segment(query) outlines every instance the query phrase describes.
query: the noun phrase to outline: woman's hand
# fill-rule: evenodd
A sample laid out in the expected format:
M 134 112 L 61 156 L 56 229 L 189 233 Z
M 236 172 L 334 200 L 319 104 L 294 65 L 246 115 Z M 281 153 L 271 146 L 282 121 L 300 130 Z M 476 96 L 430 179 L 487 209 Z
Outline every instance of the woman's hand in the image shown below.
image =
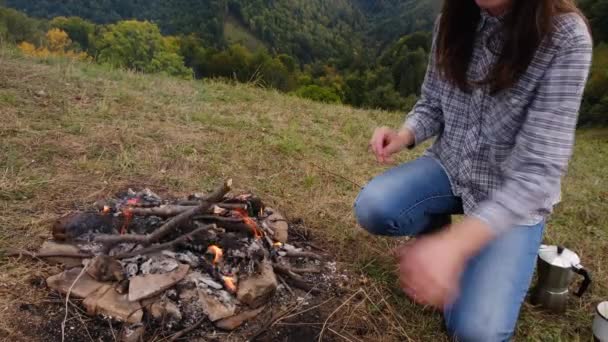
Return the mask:
M 370 142 L 370 146 L 379 163 L 393 163 L 394 161 L 392 155 L 402 150 L 406 147 L 414 143 L 414 135 L 410 130 L 405 128 L 399 131 L 386 127 L 381 127 L 376 129 Z
M 420 238 L 398 249 L 396 255 L 398 260 L 400 285 L 406 294 L 417 303 L 424 305 L 428 305 L 440 310 L 451 304 L 458 295 L 461 276 L 469 259 L 481 250 L 493 237 L 493 233 L 485 223 L 477 219 L 467 218 L 462 222 L 431 236 Z

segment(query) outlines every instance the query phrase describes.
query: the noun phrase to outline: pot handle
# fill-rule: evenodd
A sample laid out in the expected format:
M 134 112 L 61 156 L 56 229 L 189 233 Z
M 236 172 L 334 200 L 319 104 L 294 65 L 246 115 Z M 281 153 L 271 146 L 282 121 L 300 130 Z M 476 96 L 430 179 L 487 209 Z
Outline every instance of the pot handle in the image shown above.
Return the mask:
M 575 294 L 576 296 L 581 297 L 587 290 L 591 283 L 591 277 L 588 271 L 580 265 L 577 265 L 573 267 L 574 272 L 584 277 L 584 279 L 579 289 Z

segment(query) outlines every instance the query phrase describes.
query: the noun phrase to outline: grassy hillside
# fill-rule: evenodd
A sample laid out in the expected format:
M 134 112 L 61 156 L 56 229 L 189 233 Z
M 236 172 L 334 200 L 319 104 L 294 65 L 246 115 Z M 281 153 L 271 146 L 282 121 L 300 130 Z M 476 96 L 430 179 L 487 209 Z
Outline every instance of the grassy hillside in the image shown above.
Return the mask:
M 358 110 L 343 106 L 323 105 L 247 86 L 213 82 L 183 81 L 161 76 L 145 76 L 60 60 L 44 62 L 25 59 L 11 52 L 0 50 L 0 209 L 0 250 L 9 247 L 36 248 L 49 236 L 49 222 L 57 216 L 128 186 L 144 186 L 178 194 L 207 188 L 221 179 L 232 176 L 238 188 L 254 190 L 292 218 L 302 218 L 315 236 L 355 275 L 351 280 L 352 293 L 362 288 L 375 304 L 354 299 L 340 308 L 343 315 L 353 314 L 355 323 L 345 326 L 345 331 L 364 341 L 444 341 L 440 316 L 411 304 L 398 290 L 387 253 L 399 241 L 371 237 L 356 228 L 351 207 L 360 185 L 382 170 L 367 152 L 367 142 L 372 129 L 379 124 L 398 125 L 404 113 Z M 608 298 L 607 245 L 608 195 L 608 130 L 592 130 L 579 132 L 575 155 L 564 189 L 564 202 L 551 222 L 546 237 L 546 243 L 561 243 L 579 252 L 595 281 L 592 291 L 581 300 L 573 299 L 566 315 L 558 317 L 547 315 L 526 306 L 519 329 L 520 340 L 551 341 L 588 341 L 595 302 Z M 14 327 L 25 315 L 22 304 L 45 301 L 47 291 L 34 285 L 33 276 L 48 276 L 52 269 L 42 263 L 10 262 L 2 257 L 0 261 L 0 338 L 16 341 L 27 332 Z M 415 158 L 422 150 L 402 154 L 402 161 Z M 335 301 L 330 310 L 343 302 Z

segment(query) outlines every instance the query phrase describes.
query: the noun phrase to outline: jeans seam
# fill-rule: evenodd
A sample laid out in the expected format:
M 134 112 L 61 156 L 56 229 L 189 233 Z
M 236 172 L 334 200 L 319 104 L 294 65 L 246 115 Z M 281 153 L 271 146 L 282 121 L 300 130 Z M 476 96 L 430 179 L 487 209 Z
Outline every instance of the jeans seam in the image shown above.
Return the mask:
M 411 206 L 405 209 L 401 210 L 398 217 L 400 218 L 405 215 L 412 211 L 413 209 L 427 201 L 435 199 L 438 199 L 452 197 L 456 197 L 452 195 L 436 195 L 438 196 L 434 196 L 428 197 L 417 202 Z

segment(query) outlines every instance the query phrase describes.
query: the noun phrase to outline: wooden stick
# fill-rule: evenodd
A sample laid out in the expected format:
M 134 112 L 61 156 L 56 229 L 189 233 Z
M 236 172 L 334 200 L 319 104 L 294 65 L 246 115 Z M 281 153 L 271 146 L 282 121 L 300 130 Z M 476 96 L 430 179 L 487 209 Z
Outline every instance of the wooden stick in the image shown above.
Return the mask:
M 57 257 L 72 258 L 79 259 L 83 259 L 90 258 L 94 256 L 93 254 L 79 253 L 54 253 L 50 252 L 42 253 L 37 253 L 24 250 L 10 250 L 4 255 L 7 257 L 17 257 L 26 256 L 35 259 L 39 259 Z
M 227 223 L 233 223 L 235 224 L 242 223 L 245 221 L 241 218 L 231 217 L 227 217 L 211 215 L 198 215 L 193 217 L 193 220 L 210 221 L 222 222 Z
M 137 256 L 150 254 L 159 251 L 164 250 L 168 250 L 172 249 L 176 246 L 188 240 L 193 239 L 197 235 L 204 231 L 215 228 L 217 227 L 213 224 L 211 224 L 197 229 L 187 234 L 181 236 L 171 241 L 166 243 L 160 244 L 146 248 L 125 253 L 119 254 L 113 258 L 120 259 L 126 259 Z
M 129 209 L 134 215 L 139 216 L 149 216 L 170 217 L 178 215 L 194 207 L 195 206 L 170 205 L 164 205 L 164 206 L 148 208 L 133 208 Z

